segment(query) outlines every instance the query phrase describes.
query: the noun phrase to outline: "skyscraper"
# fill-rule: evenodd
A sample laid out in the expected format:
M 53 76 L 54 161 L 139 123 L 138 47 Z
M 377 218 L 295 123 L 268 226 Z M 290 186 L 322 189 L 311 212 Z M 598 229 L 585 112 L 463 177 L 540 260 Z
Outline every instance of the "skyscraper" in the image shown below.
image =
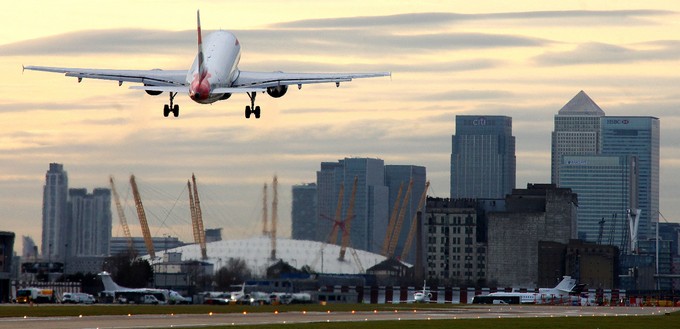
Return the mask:
M 595 234 L 597 225 L 603 217 L 608 223 L 605 227 L 603 235 L 607 235 L 607 227 L 615 223 L 619 226 L 619 234 L 626 237 L 620 239 L 615 237 L 613 241 L 621 242 L 627 239 L 627 226 L 626 218 L 621 218 L 620 207 L 625 204 L 634 209 L 638 207 L 641 211 L 638 233 L 638 239 L 651 237 L 651 223 L 658 220 L 659 198 L 659 121 L 656 117 L 626 116 L 609 116 L 581 90 L 577 95 L 564 106 L 555 117 L 555 127 L 552 140 L 552 181 L 559 186 L 573 188 L 579 195 L 579 202 L 584 205 L 583 209 L 579 208 L 579 233 L 591 242 L 597 242 L 599 234 Z M 636 183 L 627 187 L 625 182 L 608 183 L 604 186 L 594 186 L 605 182 L 611 175 L 623 177 L 634 174 Z M 569 167 L 570 177 L 562 180 L 560 169 Z M 586 215 L 587 211 L 596 211 L 587 205 L 596 206 L 600 214 L 591 213 Z M 622 197 L 628 200 L 612 203 L 614 199 Z M 584 156 L 578 160 L 567 156 Z M 625 193 L 632 193 L 636 195 L 627 198 Z M 612 218 L 614 213 L 618 214 L 615 222 Z M 626 246 L 618 245 L 624 252 Z
M 66 257 L 99 256 L 105 256 L 109 254 L 109 245 L 111 237 L 112 222 L 111 205 L 111 191 L 106 188 L 95 188 L 92 194 L 88 194 L 86 189 L 69 189 L 69 220 L 66 230 L 70 239 L 65 243 L 66 249 Z
M 624 250 L 627 240 L 628 228 L 627 214 L 629 209 L 637 207 L 637 190 L 638 172 L 637 157 L 630 155 L 611 156 L 599 155 L 564 155 L 559 168 L 560 174 L 560 186 L 568 187 L 578 195 L 577 224 L 578 238 L 589 242 L 616 246 Z
M 515 188 L 516 176 L 515 139 L 512 135 L 512 118 L 505 116 L 481 116 L 459 115 L 456 119 L 456 134 L 452 136 L 451 172 L 450 181 L 450 195 L 452 199 L 459 198 L 489 198 L 502 199 Z
M 653 238 L 651 224 L 657 222 L 659 218 L 659 177 L 660 155 L 660 123 L 658 118 L 638 116 L 607 116 L 602 119 L 602 153 L 606 155 L 631 155 L 638 158 L 638 206 L 641 210 L 638 234 L 640 239 Z
M 583 90 L 576 95 L 569 102 L 562 107 L 554 118 L 554 130 L 552 136 L 551 183 L 559 185 L 559 167 L 562 155 L 595 155 L 600 153 L 601 141 L 600 137 L 601 133 L 600 122 L 600 118 L 605 116 L 604 112 Z
M 314 182 L 309 184 L 293 185 L 292 188 L 292 198 L 291 221 L 292 226 L 291 233 L 293 239 L 300 240 L 316 240 L 316 234 L 318 217 L 317 210 L 317 186 Z
M 362 158 L 346 158 L 335 163 L 323 162 L 321 166 L 321 170 L 317 172 L 317 181 L 319 213 L 317 237 L 326 242 L 334 224 L 333 219 L 337 204 L 341 183 L 344 187 L 342 214 L 341 219 L 351 219 L 349 232 L 351 246 L 355 248 L 375 252 L 379 251 L 383 241 L 387 227 L 388 201 L 388 188 L 385 184 L 385 176 L 384 161 L 380 159 Z M 351 200 L 354 178 L 357 177 L 357 187 L 354 201 L 353 216 L 348 217 L 347 213 Z M 339 229 L 337 242 L 341 241 L 342 229 Z
M 62 260 L 65 256 L 65 250 L 69 237 L 64 230 L 68 214 L 67 207 L 68 183 L 67 172 L 63 170 L 63 164 L 51 163 L 46 174 L 46 180 L 43 191 L 42 228 L 42 237 L 41 254 L 44 259 L 53 261 Z

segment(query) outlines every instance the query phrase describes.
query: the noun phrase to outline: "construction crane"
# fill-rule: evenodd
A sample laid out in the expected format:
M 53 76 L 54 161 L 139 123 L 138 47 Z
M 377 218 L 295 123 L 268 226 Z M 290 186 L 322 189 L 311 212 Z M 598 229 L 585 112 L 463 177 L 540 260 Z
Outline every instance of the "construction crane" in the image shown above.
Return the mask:
M 272 207 L 271 228 L 270 232 L 271 238 L 271 253 L 270 260 L 276 260 L 276 236 L 277 228 L 276 230 L 277 223 L 277 219 L 278 213 L 277 215 L 278 205 L 278 190 L 277 192 L 278 184 L 278 179 L 275 174 L 272 185 L 273 193 Z
M 205 231 L 202 218 L 202 213 L 200 205 L 200 202 L 195 175 L 192 172 L 193 192 L 193 197 L 195 205 L 195 219 L 191 218 L 194 222 L 195 231 L 197 231 L 199 240 L 198 242 L 200 246 L 202 258 L 203 260 L 207 259 L 207 248 L 205 238 Z
M 145 213 L 134 175 L 131 175 L 130 179 L 130 183 L 132 188 L 133 195 L 135 200 L 135 204 L 143 235 L 147 251 L 152 260 L 156 257 L 154 247 Z
M 602 244 L 603 233 L 604 229 L 604 225 L 606 222 L 603 216 L 602 219 L 598 222 L 599 226 L 599 230 L 598 234 L 597 243 L 598 245 Z
M 268 184 L 264 183 L 263 192 L 262 219 L 263 225 L 262 232 L 263 236 L 267 236 L 268 234 L 267 226 L 268 222 L 267 193 L 267 185 Z
M 358 180 L 358 176 L 355 176 L 352 189 L 348 210 L 345 218 L 344 225 L 344 230 L 342 236 L 342 242 L 340 251 L 338 259 L 340 261 L 344 261 L 345 253 L 350 241 L 350 237 L 351 221 L 354 215 L 355 198 L 356 194 Z
M 420 198 L 418 206 L 414 213 L 408 235 L 403 248 L 400 259 L 404 260 L 408 257 L 413 240 L 417 231 L 417 216 L 418 212 L 422 210 L 425 204 L 428 188 L 429 190 L 430 183 L 431 182 L 427 181 L 423 192 Z
M 390 243 L 391 237 L 391 233 L 394 229 L 396 223 L 396 219 L 398 214 L 398 209 L 401 199 L 403 188 L 403 181 L 400 185 L 397 196 L 395 200 L 391 215 L 389 219 L 388 226 L 383 243 L 381 254 L 387 257 L 387 254 Z
M 411 179 L 402 203 L 400 211 L 396 222 L 393 230 L 390 234 L 390 243 L 386 257 L 390 258 L 393 257 L 400 234 L 406 211 L 410 198 L 412 187 L 414 183 L 413 179 Z
M 329 244 L 337 244 L 337 233 L 339 228 L 344 228 L 344 224 L 341 220 L 342 212 L 342 206 L 344 195 L 344 184 L 340 184 L 339 193 L 335 214 L 333 221 L 333 226 L 330 234 L 327 240 Z
M 614 241 L 614 237 L 616 228 L 616 223 L 617 213 L 613 213 L 612 216 L 612 223 L 609 238 L 609 245 L 613 245 Z
M 111 174 L 110 179 L 110 184 L 120 223 L 123 229 L 124 235 L 127 241 L 129 251 L 134 251 L 133 241 L 123 208 L 120 202 L 119 196 L 115 187 L 114 180 L 113 176 Z

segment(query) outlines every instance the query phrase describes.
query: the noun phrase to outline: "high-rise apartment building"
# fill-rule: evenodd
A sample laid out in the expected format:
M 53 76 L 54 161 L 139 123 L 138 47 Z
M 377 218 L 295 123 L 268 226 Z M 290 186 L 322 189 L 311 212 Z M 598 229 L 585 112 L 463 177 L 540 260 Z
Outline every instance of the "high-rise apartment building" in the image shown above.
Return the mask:
M 64 262 L 68 258 L 90 256 L 107 256 L 109 252 L 109 244 L 111 237 L 112 224 L 111 205 L 111 191 L 106 188 L 95 188 L 92 194 L 88 194 L 86 189 L 69 189 L 67 175 L 62 164 L 51 163 L 46 175 L 43 198 L 42 255 L 42 260 L 50 262 Z
M 480 224 L 478 220 L 478 205 L 476 201 L 469 199 L 457 199 L 459 200 L 429 198 L 427 202 L 427 211 L 424 217 L 424 225 L 426 260 L 427 260 L 426 275 L 427 279 L 437 279 L 441 283 L 453 285 L 476 284 L 486 279 L 486 243 L 478 239 Z
M 659 179 L 660 157 L 660 123 L 658 118 L 642 116 L 607 116 L 602 119 L 602 154 L 607 155 L 628 155 L 637 157 L 638 184 L 637 189 L 638 208 L 641 210 L 638 233 L 639 239 L 653 238 L 652 224 L 659 220 Z
M 585 92 L 581 91 L 568 102 L 562 107 L 554 118 L 554 130 L 552 136 L 551 183 L 559 185 L 559 166 L 563 155 L 595 155 L 600 153 L 601 145 L 601 127 L 600 118 L 605 116 L 604 112 Z
M 349 231 L 350 237 L 350 244 L 354 248 L 375 252 L 379 252 L 387 229 L 388 204 L 389 190 L 385 183 L 385 170 L 384 161 L 380 159 L 362 158 L 346 158 L 335 163 L 323 162 L 321 166 L 321 170 L 317 172 L 317 183 L 319 214 L 317 229 L 317 235 L 318 241 L 327 241 L 334 224 L 334 216 L 338 201 L 340 186 L 344 187 L 342 212 L 341 216 L 342 220 L 351 219 Z M 356 176 L 357 184 L 354 200 L 353 215 L 348 218 L 347 213 L 351 200 L 353 185 Z M 341 241 L 342 229 L 338 229 L 338 236 L 337 241 Z
M 452 136 L 451 170 L 450 183 L 450 195 L 451 199 L 460 198 L 479 198 L 502 199 L 515 188 L 516 176 L 515 138 L 512 134 L 512 118 L 505 116 L 481 116 L 459 115 L 456 119 L 456 134 Z
M 291 235 L 293 239 L 300 240 L 316 240 L 318 216 L 317 211 L 317 186 L 314 182 L 309 184 L 295 185 L 292 186 L 292 198 L 291 221 L 292 226 Z
M 67 202 L 68 194 L 68 182 L 67 173 L 63 168 L 63 164 L 51 163 L 47 172 L 43 193 L 42 226 L 42 240 L 41 251 L 42 257 L 46 260 L 56 261 L 64 259 L 66 246 L 70 238 L 65 230 L 68 216 Z
M 69 189 L 69 220 L 66 230 L 70 239 L 65 243 L 66 249 L 66 257 L 101 256 L 107 256 L 109 253 L 109 244 L 111 237 L 112 224 L 111 203 L 111 193 L 110 189 L 104 188 L 96 188 L 90 195 L 85 188 Z

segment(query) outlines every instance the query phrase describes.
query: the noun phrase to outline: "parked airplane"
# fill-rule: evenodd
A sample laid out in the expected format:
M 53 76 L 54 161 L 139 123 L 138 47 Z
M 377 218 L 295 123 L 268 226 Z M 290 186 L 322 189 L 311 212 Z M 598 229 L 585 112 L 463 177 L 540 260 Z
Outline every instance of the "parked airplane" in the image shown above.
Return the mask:
M 104 291 L 113 295 L 114 299 L 119 300 L 123 300 L 126 302 L 142 303 L 143 299 L 145 295 L 151 295 L 157 298 L 161 303 L 176 304 L 186 304 L 191 303 L 189 299 L 182 296 L 177 291 L 165 289 L 141 288 L 129 288 L 120 286 L 114 282 L 108 272 L 102 272 L 98 274 L 101 278 L 105 289 Z
M 580 296 L 571 295 L 579 292 L 575 288 L 579 287 L 574 279 L 569 276 L 564 276 L 562 281 L 555 288 L 539 288 L 539 293 L 525 292 L 527 293 L 517 292 L 497 292 L 486 295 L 474 296 L 472 304 L 539 304 L 555 302 L 580 302 Z
M 424 282 L 422 291 L 419 291 L 414 293 L 414 302 L 417 303 L 429 303 L 432 296 L 431 292 L 427 289 L 426 282 L 425 280 Z
M 431 302 L 432 294 L 426 285 L 426 281 L 424 281 L 422 290 L 415 291 L 414 294 L 413 299 L 406 300 L 402 300 L 397 302 L 392 302 L 395 303 L 429 303 Z
M 172 112 L 175 118 L 179 116 L 179 105 L 173 104 L 175 96 L 179 93 L 187 93 L 193 101 L 203 104 L 210 104 L 220 100 L 225 100 L 235 93 L 245 93 L 250 97 L 251 105 L 245 107 L 245 117 L 250 118 L 251 113 L 260 118 L 260 107 L 255 105 L 257 92 L 265 92 L 272 97 L 279 98 L 286 94 L 289 85 L 297 85 L 299 90 L 303 84 L 324 83 L 335 83 L 337 87 L 342 82 L 348 82 L 356 78 L 364 78 L 390 76 L 390 72 L 356 73 L 297 73 L 241 71 L 238 67 L 241 55 L 241 49 L 239 41 L 235 35 L 226 31 L 219 31 L 208 34 L 203 44 L 199 11 L 197 13 L 198 53 L 189 71 L 181 70 L 122 70 L 25 66 L 24 70 L 31 70 L 62 73 L 70 77 L 76 77 L 80 83 L 83 78 L 110 80 L 117 81 L 119 86 L 124 82 L 142 83 L 142 86 L 133 86 L 129 88 L 144 90 L 147 94 L 155 96 L 165 92 L 169 93 L 169 104 L 165 104 L 163 113 L 166 118 Z

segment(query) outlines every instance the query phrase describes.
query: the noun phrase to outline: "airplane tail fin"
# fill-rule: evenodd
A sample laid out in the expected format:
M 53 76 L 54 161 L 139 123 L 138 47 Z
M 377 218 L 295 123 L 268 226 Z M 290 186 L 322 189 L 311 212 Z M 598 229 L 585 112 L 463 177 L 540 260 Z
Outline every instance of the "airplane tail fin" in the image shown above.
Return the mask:
M 100 276 L 105 289 L 105 291 L 112 291 L 121 290 L 125 289 L 114 282 L 111 277 L 109 273 L 104 271 L 98 274 Z
M 557 290 L 567 293 L 571 292 L 576 285 L 576 279 L 573 279 L 569 276 L 564 276 L 563 279 L 555 288 Z
M 202 42 L 202 34 L 200 20 L 200 11 L 197 10 L 197 23 L 198 57 L 198 65 L 199 75 L 202 79 L 205 75 L 205 64 Z

